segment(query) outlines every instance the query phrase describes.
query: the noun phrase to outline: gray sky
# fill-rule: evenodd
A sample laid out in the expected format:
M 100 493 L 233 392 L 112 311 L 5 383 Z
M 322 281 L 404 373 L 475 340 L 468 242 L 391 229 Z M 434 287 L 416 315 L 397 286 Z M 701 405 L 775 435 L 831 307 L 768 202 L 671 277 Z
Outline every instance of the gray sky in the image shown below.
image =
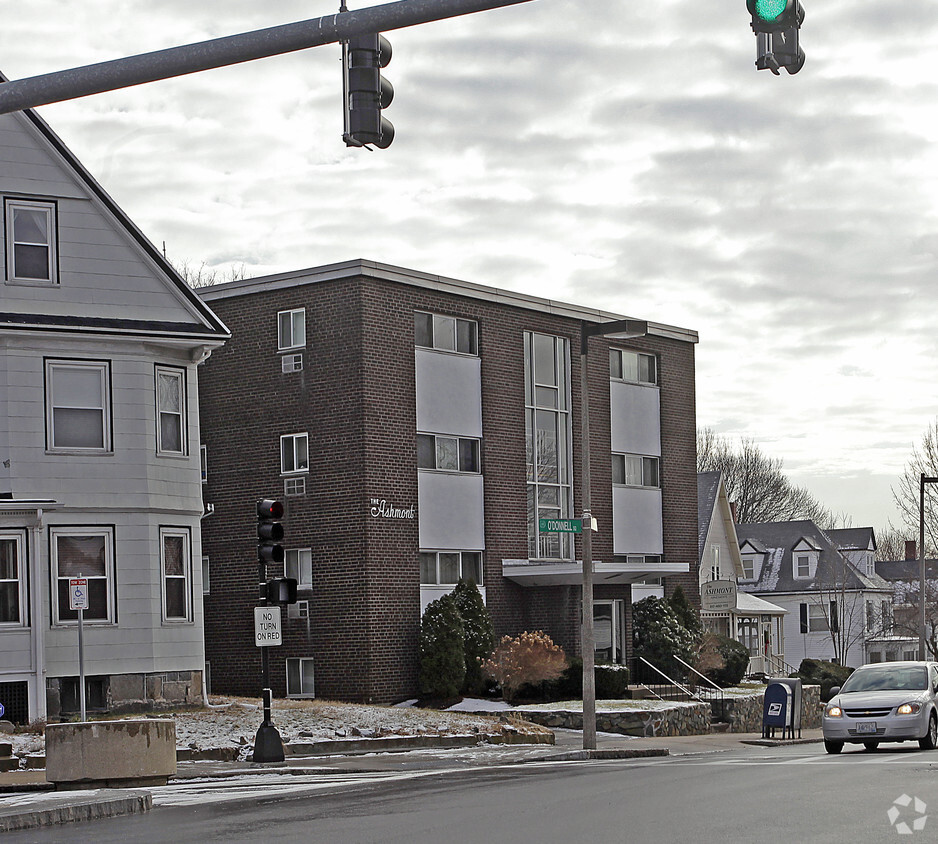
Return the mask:
M 796 77 L 755 71 L 755 43 L 744 1 L 656 0 L 652 3 L 538 0 L 522 5 L 389 33 L 395 56 L 385 72 L 397 91 L 386 116 L 395 124 L 396 140 L 387 151 L 347 150 L 342 141 L 340 49 L 335 45 L 42 108 L 40 112 L 148 236 L 175 262 L 224 268 L 243 264 L 250 276 L 361 257 L 696 329 L 698 423 L 734 437 L 751 437 L 827 506 L 877 530 L 895 516 L 890 489 L 922 434 L 938 413 L 938 334 L 933 330 L 938 262 L 938 83 L 938 4 L 931 0 L 806 0 L 801 40 L 808 62 Z M 0 69 L 12 79 L 334 13 L 339 3 L 151 0 L 0 0 Z

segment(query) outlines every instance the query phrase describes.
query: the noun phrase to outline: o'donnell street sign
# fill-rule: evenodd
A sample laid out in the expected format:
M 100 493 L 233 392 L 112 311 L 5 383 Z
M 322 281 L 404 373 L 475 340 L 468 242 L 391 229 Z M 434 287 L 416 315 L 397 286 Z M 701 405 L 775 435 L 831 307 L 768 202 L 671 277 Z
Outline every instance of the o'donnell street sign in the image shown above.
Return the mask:
M 255 645 L 260 647 L 281 646 L 282 642 L 281 610 L 279 606 L 254 607 L 255 623 Z
M 541 518 L 539 521 L 539 532 L 561 532 L 582 533 L 582 521 L 579 519 L 557 519 Z

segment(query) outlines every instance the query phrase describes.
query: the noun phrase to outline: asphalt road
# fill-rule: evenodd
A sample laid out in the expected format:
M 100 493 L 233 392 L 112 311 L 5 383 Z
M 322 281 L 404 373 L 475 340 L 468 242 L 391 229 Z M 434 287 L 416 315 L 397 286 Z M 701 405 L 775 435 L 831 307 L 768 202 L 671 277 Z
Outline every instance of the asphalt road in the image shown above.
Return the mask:
M 847 749 L 839 756 L 827 756 L 817 744 L 774 748 L 746 747 L 732 751 L 650 759 L 528 763 L 501 767 L 293 777 L 282 776 L 218 783 L 194 783 L 154 794 L 155 809 L 146 814 L 3 835 L 3 844 L 30 842 L 93 842 L 97 844 L 144 842 L 310 842 L 388 844 L 490 844 L 494 842 L 684 842 L 880 842 L 894 840 L 904 823 L 909 831 L 897 840 L 914 842 L 938 840 L 938 817 L 926 818 L 930 810 L 938 814 L 938 751 L 922 752 L 911 745 L 884 745 L 875 752 Z

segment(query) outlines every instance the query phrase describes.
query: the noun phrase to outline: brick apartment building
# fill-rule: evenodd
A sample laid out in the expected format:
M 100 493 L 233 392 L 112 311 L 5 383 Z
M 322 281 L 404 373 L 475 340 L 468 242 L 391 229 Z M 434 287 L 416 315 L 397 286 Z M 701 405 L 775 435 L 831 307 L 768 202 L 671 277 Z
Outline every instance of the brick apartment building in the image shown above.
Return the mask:
M 542 628 L 571 655 L 579 652 L 580 538 L 575 534 L 539 533 L 539 519 L 580 516 L 580 327 L 621 316 L 367 261 L 351 262 L 218 285 L 199 291 L 231 332 L 231 340 L 203 365 L 200 381 L 205 503 L 215 510 L 202 524 L 207 669 L 214 692 L 256 695 L 260 687 L 260 649 L 254 646 L 252 607 L 258 604 L 254 500 L 265 496 L 285 501 L 285 574 L 298 578 L 300 602 L 284 614 L 283 646 L 270 650 L 273 694 L 379 702 L 398 701 L 416 694 L 421 611 L 463 576 L 478 580 L 499 636 Z M 698 593 L 694 353 L 696 332 L 649 322 L 646 335 L 626 341 L 595 337 L 589 343 L 592 491 L 597 659 L 625 663 L 630 656 L 630 583 L 663 577 L 667 594 L 680 584 L 694 601 Z

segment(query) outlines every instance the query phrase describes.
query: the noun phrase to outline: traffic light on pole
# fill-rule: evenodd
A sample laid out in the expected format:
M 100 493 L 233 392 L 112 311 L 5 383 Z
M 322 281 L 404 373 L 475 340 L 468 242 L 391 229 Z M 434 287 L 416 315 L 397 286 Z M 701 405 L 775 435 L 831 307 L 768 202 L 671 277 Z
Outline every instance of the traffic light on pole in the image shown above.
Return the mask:
M 757 39 L 757 69 L 770 69 L 775 75 L 779 75 L 781 66 L 785 68 L 789 74 L 795 74 L 803 67 L 806 57 L 799 44 L 799 31 L 805 16 L 804 8 L 799 0 L 747 0 L 747 7 L 752 17 L 752 27 Z
M 390 104 L 393 98 L 393 85 L 381 76 L 381 70 L 391 61 L 391 44 L 384 36 L 377 34 L 353 36 L 344 47 L 345 83 L 345 130 L 344 139 L 347 146 L 365 146 L 370 144 L 385 150 L 394 139 L 394 127 L 382 114 L 382 110 Z
M 282 563 L 284 559 L 284 549 L 280 542 L 284 536 L 283 526 L 280 521 L 284 514 L 284 508 L 282 502 L 271 499 L 261 499 L 256 502 L 257 525 L 257 547 L 258 559 L 260 563 Z

